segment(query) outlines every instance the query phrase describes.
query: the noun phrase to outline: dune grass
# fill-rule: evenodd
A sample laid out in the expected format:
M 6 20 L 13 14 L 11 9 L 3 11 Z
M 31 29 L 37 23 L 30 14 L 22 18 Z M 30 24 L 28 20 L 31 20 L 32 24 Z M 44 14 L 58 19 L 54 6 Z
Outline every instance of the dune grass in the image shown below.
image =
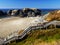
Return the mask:
M 58 45 L 58 41 L 60 45 L 60 28 L 55 28 L 57 29 L 51 29 L 43 30 L 45 29 L 41 30 L 32 30 L 31 33 L 27 34 L 28 36 L 24 39 L 23 40 L 18 42 L 14 42 L 7 45 L 43 45 L 47 44 L 50 45 L 54 45 L 50 43 L 54 42 L 55 45 L 57 45 L 55 43 L 57 42 Z

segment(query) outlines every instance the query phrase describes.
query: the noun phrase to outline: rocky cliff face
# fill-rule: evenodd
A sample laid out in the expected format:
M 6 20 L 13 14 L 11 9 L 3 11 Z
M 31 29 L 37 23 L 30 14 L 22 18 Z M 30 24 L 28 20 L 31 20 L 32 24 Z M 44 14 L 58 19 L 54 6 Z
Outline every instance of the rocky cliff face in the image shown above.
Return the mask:
M 56 20 L 60 20 L 60 10 L 57 10 L 49 12 L 48 16 L 44 19 L 48 21 Z
M 2 10 L 0 10 L 0 17 L 3 16 L 13 16 L 26 17 L 30 17 L 41 16 L 41 10 L 40 9 L 32 8 L 26 8 L 22 9 L 12 9 L 5 12 Z
M 26 8 L 22 9 L 14 10 L 9 10 L 7 14 L 11 16 L 13 15 L 14 16 L 26 17 L 31 17 L 40 16 L 41 14 L 41 10 L 39 9 L 35 9 Z

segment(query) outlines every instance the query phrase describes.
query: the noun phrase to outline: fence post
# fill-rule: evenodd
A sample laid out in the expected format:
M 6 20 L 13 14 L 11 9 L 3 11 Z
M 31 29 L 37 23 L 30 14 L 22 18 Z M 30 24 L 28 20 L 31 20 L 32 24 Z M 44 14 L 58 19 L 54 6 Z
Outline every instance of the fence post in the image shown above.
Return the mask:
M 52 30 L 53 26 L 51 23 L 51 28 Z
M 10 44 L 12 42 L 9 41 L 8 43 Z
M 40 29 L 41 31 L 41 28 Z
M 47 26 L 46 29 L 47 31 Z
M 56 30 L 56 21 L 54 25 L 55 27 Z

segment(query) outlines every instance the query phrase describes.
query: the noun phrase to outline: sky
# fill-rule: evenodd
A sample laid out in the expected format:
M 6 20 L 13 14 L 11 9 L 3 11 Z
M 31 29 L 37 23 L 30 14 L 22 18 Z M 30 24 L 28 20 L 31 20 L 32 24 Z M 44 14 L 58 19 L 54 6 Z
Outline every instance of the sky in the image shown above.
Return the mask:
M 35 8 L 48 9 L 60 9 L 60 0 L 0 0 L 0 8 Z

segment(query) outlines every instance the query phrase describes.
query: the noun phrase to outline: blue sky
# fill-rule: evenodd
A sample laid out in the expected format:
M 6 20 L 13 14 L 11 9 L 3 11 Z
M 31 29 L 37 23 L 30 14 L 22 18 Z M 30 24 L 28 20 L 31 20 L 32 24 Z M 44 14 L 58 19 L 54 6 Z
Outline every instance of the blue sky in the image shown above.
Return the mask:
M 50 9 L 54 9 L 52 8 L 56 9 L 60 9 L 60 0 L 0 0 L 0 8 L 36 8 L 47 9 L 47 8 Z

